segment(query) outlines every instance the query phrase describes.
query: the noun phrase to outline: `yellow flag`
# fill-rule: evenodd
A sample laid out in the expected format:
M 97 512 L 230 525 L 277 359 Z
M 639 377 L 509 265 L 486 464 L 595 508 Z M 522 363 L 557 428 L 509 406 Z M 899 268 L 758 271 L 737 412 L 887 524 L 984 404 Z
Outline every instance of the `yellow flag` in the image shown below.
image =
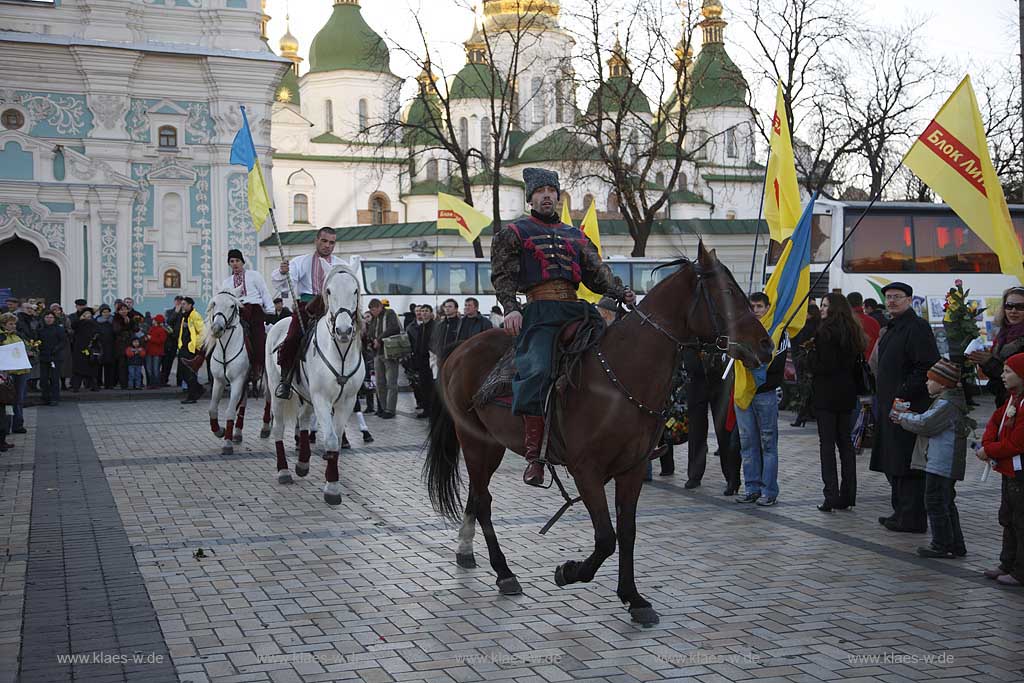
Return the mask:
M 593 200 L 588 208 L 583 219 L 580 226 L 581 231 L 592 241 L 601 255 L 601 245 L 600 236 L 595 204 Z M 579 298 L 596 304 L 603 296 L 593 292 L 580 283 L 577 290 L 577 294 Z M 562 222 L 566 222 L 564 218 Z
M 254 229 L 259 231 L 269 215 L 272 203 L 267 190 L 261 166 L 257 160 L 248 177 L 248 204 Z
M 438 193 L 437 230 L 457 230 L 469 243 L 473 243 L 484 228 L 492 222 L 491 218 L 478 211 L 471 206 L 454 196 L 443 193 Z
M 772 121 L 770 140 L 770 152 L 765 180 L 764 197 L 764 215 L 769 227 L 771 239 L 781 243 L 792 234 L 801 213 L 801 203 L 794 156 L 781 84 L 780 81 L 777 88 L 776 108 Z
M 571 226 L 573 225 L 569 208 L 567 200 L 563 200 L 560 220 L 564 224 Z
M 1024 284 L 1024 257 L 1014 231 L 1001 185 L 992 164 L 980 112 L 969 76 L 966 76 L 908 152 L 902 162 L 941 197 L 982 241 L 999 257 L 1002 273 L 1014 275 Z

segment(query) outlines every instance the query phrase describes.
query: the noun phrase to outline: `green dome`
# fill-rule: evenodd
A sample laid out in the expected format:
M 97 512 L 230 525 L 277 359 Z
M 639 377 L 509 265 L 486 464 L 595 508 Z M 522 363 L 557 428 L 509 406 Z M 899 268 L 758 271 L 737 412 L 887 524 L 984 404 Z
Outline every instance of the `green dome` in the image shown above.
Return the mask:
M 363 18 L 358 3 L 350 0 L 337 0 L 329 20 L 317 34 L 311 45 L 309 55 L 310 73 L 316 73 L 340 70 L 355 70 L 391 74 L 389 50 L 382 38 L 370 28 Z
M 439 129 L 443 130 L 442 119 L 437 95 L 425 97 L 421 94 L 415 97 L 408 110 L 405 118 L 406 128 L 403 137 L 403 141 L 406 145 L 415 146 L 433 145 L 439 142 L 438 137 L 429 131 Z
M 609 78 L 600 86 L 591 99 L 587 108 L 587 115 L 597 114 L 599 101 L 603 112 L 618 112 L 625 102 L 626 111 L 636 113 L 651 114 L 650 104 L 642 91 L 625 76 L 614 76 Z M 627 92 L 629 99 L 626 103 Z
M 503 80 L 489 64 L 467 63 L 457 75 L 452 82 L 450 90 L 450 100 L 483 99 L 489 100 L 494 96 L 500 98 L 503 90 Z
M 289 68 L 282 77 L 275 91 L 274 101 L 285 104 L 300 105 L 300 92 L 298 79 L 293 68 Z
M 748 87 L 742 72 L 729 57 L 722 43 L 706 43 L 698 55 L 691 72 L 691 93 L 688 105 L 689 110 L 716 107 L 747 107 L 746 99 Z

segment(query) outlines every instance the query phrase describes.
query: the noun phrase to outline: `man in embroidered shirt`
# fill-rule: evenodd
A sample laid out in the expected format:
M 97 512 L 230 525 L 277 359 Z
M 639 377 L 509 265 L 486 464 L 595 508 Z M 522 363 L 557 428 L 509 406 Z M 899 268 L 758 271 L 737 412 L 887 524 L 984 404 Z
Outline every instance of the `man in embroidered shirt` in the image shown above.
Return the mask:
M 544 467 L 539 458 L 544 429 L 544 404 L 551 381 L 551 364 L 553 348 L 562 325 L 566 322 L 583 316 L 588 303 L 577 299 L 576 290 L 581 282 L 591 290 L 631 304 L 635 301 L 634 293 L 617 282 L 591 242 L 580 230 L 561 223 L 556 210 L 560 187 L 557 173 L 539 168 L 528 168 L 523 171 L 527 199 L 532 209 L 530 216 L 524 217 L 496 232 L 491 246 L 492 280 L 498 302 L 505 308 L 505 333 L 518 336 L 516 344 L 516 376 L 513 381 L 513 414 L 524 416 L 526 469 L 524 483 L 541 487 L 544 479 Z M 516 291 L 526 292 L 528 304 L 523 310 L 516 297 Z
M 278 359 L 281 370 L 281 381 L 275 391 L 277 398 L 290 399 L 292 379 L 303 330 L 314 324 L 324 314 L 326 309 L 321 295 L 327 275 L 334 266 L 342 264 L 343 260 L 333 255 L 337 239 L 335 229 L 324 226 L 317 232 L 314 252 L 300 256 L 290 262 L 286 260 L 281 263 L 280 268 L 271 274 L 271 281 L 277 293 L 288 292 L 288 281 L 290 277 L 298 299 L 287 335 L 280 348 Z

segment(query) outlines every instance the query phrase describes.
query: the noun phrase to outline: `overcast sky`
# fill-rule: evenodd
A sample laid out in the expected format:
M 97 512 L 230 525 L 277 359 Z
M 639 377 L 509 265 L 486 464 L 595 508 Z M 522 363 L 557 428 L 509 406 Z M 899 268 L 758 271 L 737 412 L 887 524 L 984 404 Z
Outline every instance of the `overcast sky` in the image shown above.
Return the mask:
M 874 25 L 902 24 L 910 17 L 927 20 L 925 42 L 933 54 L 952 58 L 962 64 L 973 63 L 972 72 L 1018 59 L 1017 1 L 1011 0 L 860 0 L 850 5 L 858 7 L 867 23 Z M 419 41 L 417 29 L 410 20 L 411 12 L 417 10 L 435 52 L 435 61 L 440 62 L 446 74 L 454 74 L 466 61 L 461 43 L 472 33 L 473 15 L 463 7 L 471 0 L 362 0 L 362 13 L 369 25 L 390 40 L 414 47 Z M 267 11 L 272 17 L 268 31 L 272 48 L 277 49 L 279 40 L 285 29 L 286 8 L 291 17 L 291 30 L 300 42 L 300 54 L 307 59 L 310 43 L 332 13 L 333 0 L 268 0 Z M 732 58 L 749 72 L 751 62 L 734 14 L 742 10 L 741 0 L 723 0 L 725 18 L 735 24 L 726 29 L 726 44 Z M 392 51 L 392 70 L 399 76 L 414 77 L 418 69 L 399 53 Z M 761 110 L 771 108 L 773 92 L 759 94 L 758 104 Z M 563 7 L 569 7 L 573 0 L 563 0 Z M 303 62 L 302 73 L 309 63 Z

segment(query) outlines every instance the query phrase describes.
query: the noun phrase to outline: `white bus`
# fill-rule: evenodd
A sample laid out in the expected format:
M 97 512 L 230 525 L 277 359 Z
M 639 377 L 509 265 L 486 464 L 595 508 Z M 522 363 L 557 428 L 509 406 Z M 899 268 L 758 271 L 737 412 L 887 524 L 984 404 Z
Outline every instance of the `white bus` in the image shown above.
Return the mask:
M 956 280 L 961 279 L 971 298 L 987 308 L 981 323 L 983 334 L 992 339 L 992 320 L 1005 289 L 1019 283 L 1015 277 L 1001 274 L 997 257 L 946 204 L 902 202 L 878 202 L 872 207 L 812 293 L 816 300 L 833 289 L 846 294 L 856 291 L 882 302 L 881 287 L 893 281 L 905 282 L 914 288 L 914 310 L 937 328 L 941 328 L 945 296 Z M 868 202 L 846 202 L 821 199 L 815 204 L 811 251 L 811 277 L 812 285 L 842 240 L 868 206 Z M 1009 209 L 1018 240 L 1024 245 L 1024 206 L 1014 205 Z M 766 273 L 770 274 L 782 250 L 779 244 L 772 243 L 767 259 Z
M 405 257 L 383 258 L 352 256 L 352 264 L 360 274 L 362 287 L 367 298 L 387 299 L 390 307 L 400 314 L 408 312 L 410 304 L 430 304 L 436 311 L 445 300 L 451 298 L 457 301 L 462 311 L 466 297 L 479 299 L 481 312 L 486 315 L 497 302 L 491 282 L 491 268 L 489 258 L 471 259 L 440 258 L 411 255 Z M 611 256 L 604 260 L 614 274 L 641 296 L 672 272 L 670 268 L 655 269 L 670 260 Z

